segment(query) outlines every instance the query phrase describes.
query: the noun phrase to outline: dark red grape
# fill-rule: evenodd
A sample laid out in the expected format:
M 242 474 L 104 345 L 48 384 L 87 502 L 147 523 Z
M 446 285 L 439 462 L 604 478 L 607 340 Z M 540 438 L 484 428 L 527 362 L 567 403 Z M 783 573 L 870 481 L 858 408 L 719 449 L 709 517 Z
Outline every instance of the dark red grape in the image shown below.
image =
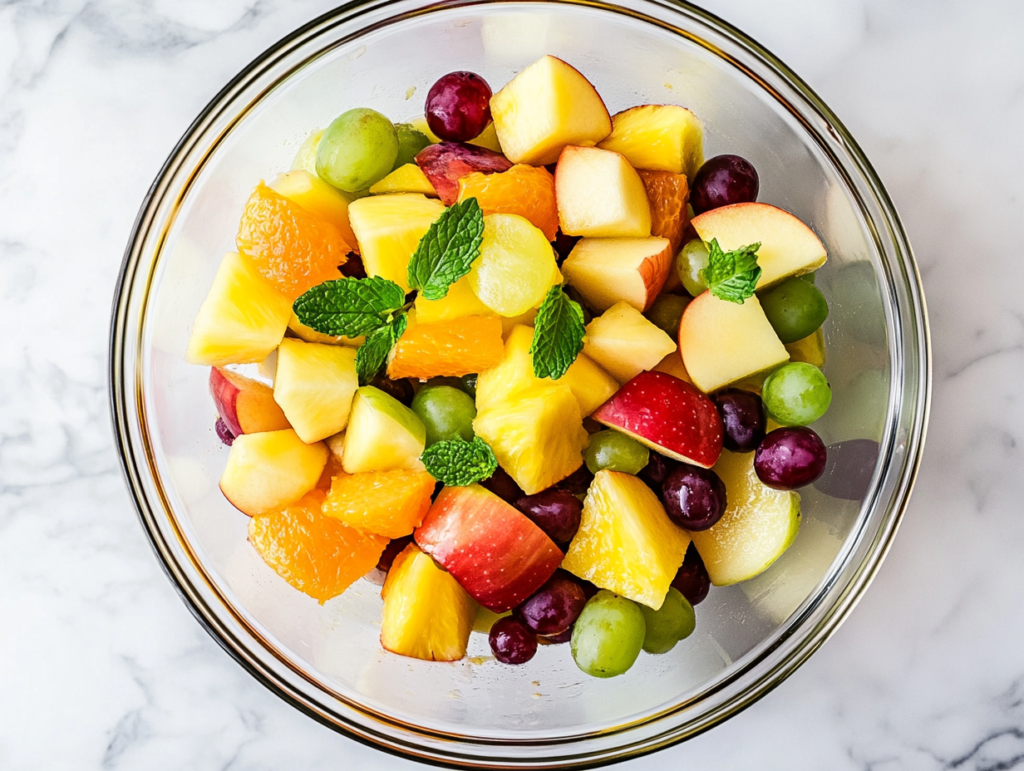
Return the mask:
M 756 474 L 765 485 L 780 490 L 792 490 L 812 483 L 823 474 L 827 458 L 827 450 L 819 436 L 812 430 L 805 427 L 795 426 L 780 428 L 768 433 L 755 453 L 754 466 Z
M 732 388 L 715 393 L 712 398 L 722 419 L 724 432 L 723 441 L 724 448 L 732 452 L 744 453 L 754 451 L 760 444 L 766 435 L 766 415 L 762 398 L 754 393 Z
M 673 471 L 680 466 L 679 462 L 673 459 L 667 458 L 655 452 L 650 452 L 648 464 L 636 475 L 655 491 L 659 491 L 664 482 Z
M 705 599 L 709 591 L 711 584 L 710 578 L 702 559 L 696 549 L 692 541 L 689 546 L 683 563 L 670 585 L 675 588 L 694 606 L 698 604 Z
M 429 128 L 439 139 L 451 141 L 467 141 L 479 136 L 491 121 L 490 100 L 492 93 L 486 81 L 474 72 L 458 71 L 443 76 L 435 82 L 428 93 L 425 106 L 425 114 Z
M 582 587 L 587 601 L 600 591 L 599 587 L 588 581 L 577 577 L 577 580 Z
M 503 663 L 515 665 L 523 664 L 532 659 L 536 652 L 538 646 L 536 635 L 519 621 L 510 616 L 501 618 L 493 624 L 489 634 L 489 642 L 492 652 L 497 660 Z
M 569 491 L 555 487 L 530 496 L 524 496 L 513 504 L 537 525 L 557 544 L 567 544 L 575 536 L 580 524 L 582 513 L 582 502 Z
M 513 615 L 533 632 L 543 635 L 558 635 L 569 629 L 582 611 L 587 599 L 581 585 L 566 571 L 559 570 L 532 595 L 514 610 Z
M 724 513 L 726 508 L 726 488 L 720 477 L 712 470 L 681 463 L 668 477 L 662 485 L 662 498 L 669 517 L 679 527 L 689 530 L 705 530 L 714 525 Z
M 222 443 L 231 447 L 236 437 L 223 420 L 222 418 L 218 417 L 215 423 L 215 432 Z
M 499 466 L 489 478 L 480 482 L 481 486 L 497 495 L 505 501 L 513 504 L 525 495 L 524 491 L 517 484 L 506 471 Z
M 752 164 L 744 158 L 734 155 L 719 155 L 706 161 L 695 175 L 691 188 L 690 203 L 696 214 L 724 206 L 744 202 L 756 201 L 759 187 L 758 175 Z
M 538 641 L 542 644 L 559 644 L 571 641 L 572 631 L 571 625 L 570 628 L 559 634 L 555 635 L 550 635 L 538 636 Z
M 379 559 L 376 568 L 386 573 L 389 571 L 395 559 L 402 550 L 409 544 L 413 542 L 413 536 L 409 535 L 390 540 L 385 547 Z
M 560 489 L 565 490 L 575 495 L 586 495 L 594 476 L 584 463 L 574 472 L 567 477 L 558 482 L 556 486 Z
M 879 445 L 876 441 L 868 439 L 853 439 L 830 445 L 827 449 L 827 459 L 823 475 L 813 483 L 815 488 L 832 497 L 855 501 L 862 500 L 868 493 L 879 455 Z
M 341 275 L 348 277 L 361 279 L 367 277 L 364 265 L 359 254 L 355 252 L 349 252 L 347 260 L 340 268 Z
M 553 243 L 560 262 L 567 257 L 580 239 L 580 236 L 572 236 L 564 234 L 560 229 L 556 232 L 556 237 Z
M 378 374 L 370 381 L 370 385 L 377 388 L 382 391 L 391 396 L 406 406 L 410 405 L 415 394 L 412 384 L 406 379 L 393 380 L 382 374 Z

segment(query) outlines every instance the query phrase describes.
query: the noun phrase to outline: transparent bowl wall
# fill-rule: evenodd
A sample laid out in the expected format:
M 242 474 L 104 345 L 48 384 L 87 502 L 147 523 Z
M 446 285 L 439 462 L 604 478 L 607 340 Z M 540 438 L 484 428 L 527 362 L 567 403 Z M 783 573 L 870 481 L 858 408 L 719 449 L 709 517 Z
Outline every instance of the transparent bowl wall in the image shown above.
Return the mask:
M 590 764 L 642 753 L 693 735 L 734 713 L 780 682 L 828 636 L 863 591 L 892 538 L 916 468 L 927 404 L 927 337 L 918 279 L 902 229 L 879 181 L 840 124 L 804 85 L 757 45 L 694 7 L 645 2 L 614 6 L 562 3 L 401 3 L 349 5 L 293 34 L 250 66 L 206 109 L 171 156 L 141 210 L 115 303 L 111 353 L 113 410 L 127 477 L 145 526 L 168 573 L 198 618 L 228 651 L 269 687 L 318 719 L 387 750 L 453 764 L 523 766 Z M 206 369 L 185 364 L 183 355 L 194 317 L 224 253 L 232 248 L 239 213 L 255 182 L 287 169 L 300 142 L 347 108 L 368 105 L 399 121 L 421 114 L 424 96 L 436 76 L 455 69 L 473 69 L 498 86 L 545 52 L 567 59 L 595 84 L 612 113 L 640 103 L 681 103 L 706 123 L 706 157 L 732 151 L 751 159 L 761 175 L 761 200 L 785 208 L 813 226 L 830 253 L 817 281 L 829 300 L 827 373 L 834 390 L 833 407 L 817 427 L 827 442 L 870 439 L 880 447 L 864 497 L 853 501 L 820 492 L 848 481 L 857 459 L 843 458 L 823 484 L 803 490 L 802 532 L 790 550 L 765 574 L 738 586 L 714 589 L 698 610 L 698 631 L 665 656 L 642 656 L 627 676 L 594 680 L 578 672 L 566 646 L 544 646 L 528 666 L 508 667 L 491 660 L 485 634 L 473 634 L 468 659 L 454 664 L 426 663 L 386 653 L 379 647 L 380 590 L 364 580 L 323 606 L 292 589 L 269 570 L 246 541 L 247 518 L 225 501 L 216 486 L 228 452 L 215 437 Z

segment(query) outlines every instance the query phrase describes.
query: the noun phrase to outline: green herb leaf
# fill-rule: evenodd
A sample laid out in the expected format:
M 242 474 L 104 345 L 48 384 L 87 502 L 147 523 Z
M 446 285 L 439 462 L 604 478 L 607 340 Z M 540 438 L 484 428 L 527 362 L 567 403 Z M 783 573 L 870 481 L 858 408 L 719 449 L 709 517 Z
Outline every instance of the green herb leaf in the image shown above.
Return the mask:
M 462 487 L 489 478 L 497 468 L 497 461 L 491 448 L 479 437 L 475 437 L 470 443 L 462 440 L 441 440 L 428 447 L 421 457 L 427 471 L 437 480 L 448 486 Z
M 407 327 L 407 316 L 403 313 L 397 316 L 385 326 L 381 327 L 369 334 L 357 351 L 355 362 L 358 379 L 360 386 L 368 384 L 384 365 L 390 352 Z
M 753 295 L 762 271 L 758 265 L 756 252 L 760 247 L 760 243 L 751 244 L 729 252 L 723 252 L 715 238 L 708 244 L 709 260 L 707 267 L 701 270 L 701 275 L 712 293 L 720 299 L 740 304 Z
M 419 290 L 421 295 L 428 300 L 439 300 L 445 297 L 450 286 L 468 273 L 473 262 L 479 256 L 483 229 L 483 213 L 476 199 L 470 198 L 445 210 L 431 226 L 420 242 L 410 261 L 408 269 L 408 282 L 411 287 Z
M 534 374 L 538 377 L 547 377 L 556 380 L 564 375 L 582 350 L 585 331 L 583 311 L 579 304 L 569 298 L 558 285 L 549 290 L 539 309 L 535 321 L 535 329 L 530 351 Z
M 323 334 L 352 337 L 368 334 L 388 324 L 393 314 L 405 304 L 405 293 L 399 285 L 386 279 L 378 277 L 359 279 L 348 277 L 322 283 L 309 289 L 294 302 L 293 309 L 301 323 Z

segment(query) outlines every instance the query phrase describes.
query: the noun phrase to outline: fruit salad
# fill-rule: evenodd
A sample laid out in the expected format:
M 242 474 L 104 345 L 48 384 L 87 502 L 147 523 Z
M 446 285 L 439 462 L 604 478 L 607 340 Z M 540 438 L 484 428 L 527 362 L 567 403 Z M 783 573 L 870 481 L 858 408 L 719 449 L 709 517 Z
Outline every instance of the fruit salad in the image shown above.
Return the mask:
M 829 308 L 813 279 L 827 252 L 813 230 L 789 212 L 759 201 L 756 168 L 737 154 L 704 159 L 704 129 L 699 117 L 681 105 L 637 105 L 611 116 L 595 87 L 568 62 L 545 55 L 495 91 L 478 73 L 454 72 L 440 77 L 427 94 L 424 113 L 400 124 L 368 107 L 349 109 L 303 144 L 291 169 L 255 186 L 240 215 L 235 252 L 225 255 L 191 332 L 187 361 L 208 368 L 218 436 L 230 448 L 220 484 L 224 497 L 249 519 L 248 541 L 270 569 L 297 590 L 323 604 L 363 578 L 381 585 L 381 645 L 393 654 L 431 661 L 461 660 L 475 630 L 485 633 L 497 662 L 525 665 L 542 645 L 569 643 L 564 652 L 588 675 L 607 678 L 626 672 L 641 654 L 663 655 L 696 629 L 696 607 L 714 587 L 745 581 L 767 569 L 794 541 L 800 522 L 800 489 L 823 474 L 827 448 L 810 427 L 830 406 L 822 326 Z

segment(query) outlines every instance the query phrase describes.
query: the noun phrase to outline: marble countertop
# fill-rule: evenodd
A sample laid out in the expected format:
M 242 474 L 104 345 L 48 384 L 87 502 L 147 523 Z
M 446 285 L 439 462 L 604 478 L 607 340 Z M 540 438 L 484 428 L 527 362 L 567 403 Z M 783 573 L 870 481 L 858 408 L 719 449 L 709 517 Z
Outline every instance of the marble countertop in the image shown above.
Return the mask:
M 336 769 L 415 767 L 341 737 L 296 712 L 251 679 L 194 621 L 165 578 L 145 539 L 122 481 L 109 426 L 106 381 L 108 313 L 121 255 L 140 201 L 169 149 L 220 86 L 280 35 L 330 8 L 323 0 L 0 0 L 0 364 L 0 769 Z M 712 731 L 654 757 L 625 764 L 727 769 L 870 769 L 994 771 L 1024 766 L 1024 615 L 1022 443 L 1024 439 L 1024 312 L 1020 234 L 1024 201 L 1024 4 L 1011 0 L 709 0 L 704 5 L 760 40 L 809 81 L 856 135 L 896 201 L 916 250 L 928 297 L 934 345 L 934 399 L 929 437 L 919 482 L 899 536 L 870 591 L 832 640 L 792 677 L 756 705 Z

